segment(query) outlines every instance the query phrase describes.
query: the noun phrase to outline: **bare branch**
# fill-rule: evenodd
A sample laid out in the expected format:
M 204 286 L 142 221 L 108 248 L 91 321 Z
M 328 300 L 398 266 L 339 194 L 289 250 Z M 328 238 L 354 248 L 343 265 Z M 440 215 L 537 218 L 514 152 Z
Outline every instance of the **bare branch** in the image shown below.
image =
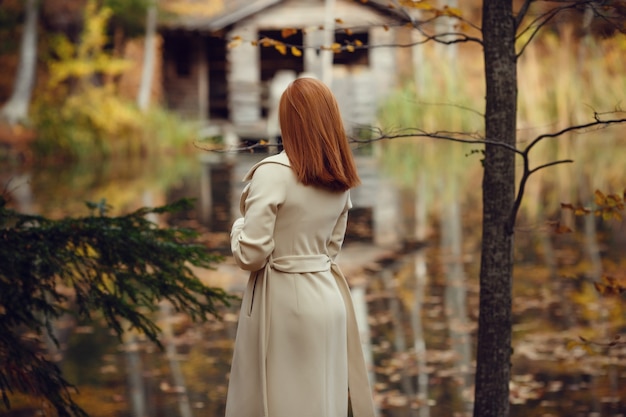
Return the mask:
M 266 142 L 262 141 L 257 142 L 250 145 L 233 147 L 224 147 L 220 148 L 216 147 L 205 147 L 194 140 L 193 146 L 200 150 L 209 152 L 218 153 L 232 153 L 246 151 L 253 151 L 259 149 L 264 149 L 281 146 L 281 144 L 273 143 Z
M 520 32 L 516 37 L 516 41 L 520 39 L 523 35 L 532 30 L 532 32 L 528 40 L 521 46 L 520 50 L 517 54 L 518 57 L 522 55 L 526 48 L 531 42 L 542 28 L 558 14 L 566 10 L 577 8 L 585 4 L 591 3 L 594 0 L 588 0 L 586 1 L 582 1 L 574 2 L 565 6 L 556 7 L 532 20 L 525 29 Z
M 530 4 L 533 0 L 525 0 L 524 3 L 520 9 L 520 10 L 515 18 L 515 29 L 517 30 L 521 24 L 521 23 L 525 16 L 528 11 Z
M 609 18 L 606 14 L 601 12 L 598 8 L 596 4 L 590 3 L 589 5 L 593 12 L 594 16 L 600 19 L 606 23 L 610 27 L 617 32 L 624 34 L 626 34 L 625 28 L 620 24 L 623 21 Z
M 384 133 L 381 129 L 373 128 L 372 131 L 376 131 L 380 134 L 374 138 L 366 139 L 362 139 L 350 137 L 349 139 L 351 143 L 357 143 L 361 144 L 393 139 L 417 137 L 429 138 L 467 144 L 480 145 L 491 145 L 501 147 L 520 155 L 524 153 L 515 147 L 501 142 L 474 138 L 472 137 L 478 137 L 478 134 L 474 134 L 444 131 L 431 132 L 427 132 L 420 129 L 404 129 L 396 133 Z
M 602 120 L 601 116 L 607 114 L 625 113 L 619 109 L 612 112 L 602 113 L 595 112 L 593 122 L 580 125 L 570 126 L 557 132 L 544 134 L 537 137 L 522 151 L 517 152 L 523 159 L 523 171 L 520 180 L 516 197 L 507 222 L 506 227 L 507 233 L 512 234 L 516 218 L 520 208 L 525 189 L 526 183 L 531 175 L 543 169 L 561 164 L 572 163 L 574 160 L 567 159 L 554 161 L 540 165 L 530 170 L 529 154 L 533 147 L 543 139 L 557 137 L 569 132 L 582 130 L 595 127 L 600 128 L 605 128 L 612 124 L 622 123 L 626 122 L 626 118 Z
M 570 159 L 566 159 L 564 160 L 560 160 L 554 161 L 538 166 L 533 169 L 528 171 L 528 175 L 531 175 L 535 173 L 540 170 L 556 165 L 568 163 L 572 163 L 575 161 Z
M 571 160 L 559 160 L 544 164 L 533 169 L 529 169 L 529 159 L 527 153 L 522 153 L 523 161 L 523 170 L 515 200 L 507 221 L 506 227 L 507 233 L 512 234 L 514 229 L 515 221 L 521 205 L 525 190 L 526 184 L 531 175 L 542 169 L 550 167 L 555 165 L 574 162 Z
M 577 125 L 569 126 L 556 132 L 543 134 L 535 138 L 526 148 L 524 152 L 527 153 L 538 143 L 543 140 L 549 138 L 553 138 L 561 136 L 569 132 L 573 132 L 596 127 L 601 128 L 605 128 L 610 125 L 624 123 L 626 122 L 626 118 L 601 120 L 601 115 L 608 114 L 625 113 L 624 111 L 616 110 L 617 111 L 602 113 L 594 112 L 594 121 L 588 123 Z

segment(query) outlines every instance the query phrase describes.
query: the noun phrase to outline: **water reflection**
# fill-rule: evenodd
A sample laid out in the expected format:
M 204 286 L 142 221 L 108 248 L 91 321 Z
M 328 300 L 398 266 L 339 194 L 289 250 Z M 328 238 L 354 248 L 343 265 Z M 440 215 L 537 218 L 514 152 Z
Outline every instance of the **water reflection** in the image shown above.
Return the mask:
M 373 156 L 361 155 L 357 159 L 364 184 L 353 192 L 354 207 L 340 264 L 351 282 L 364 347 L 380 417 L 443 417 L 472 415 L 475 332 L 478 304 L 479 212 L 464 196 L 463 185 L 455 187 L 449 176 L 441 189 L 452 190 L 438 207 L 436 219 L 424 195 L 432 195 L 433 177 L 424 172 L 412 186 L 397 186 L 381 172 Z M 567 342 L 595 327 L 594 337 L 610 336 L 625 328 L 622 306 L 598 296 L 588 280 L 591 253 L 585 239 L 593 238 L 597 245 L 593 252 L 611 260 L 614 271 L 625 267 L 622 258 L 626 240 L 595 225 L 595 230 L 583 228 L 574 236 L 555 236 L 542 227 L 520 231 L 516 253 L 514 349 L 511 416 L 616 416 L 626 412 L 626 347 L 590 355 L 579 349 L 567 350 Z M 224 312 L 223 320 L 196 326 L 163 306 L 158 320 L 164 330 L 163 353 L 138 335 L 128 334 L 122 344 L 96 324 L 63 322 L 57 327 L 67 334 L 59 360 L 71 379 L 81 387 L 80 403 L 94 416 L 111 417 L 218 417 L 223 415 L 227 380 L 239 306 Z M 84 170 L 75 169 L 72 174 L 55 172 L 72 187 L 55 182 L 50 171 L 5 174 L 2 181 L 22 179 L 13 201 L 21 211 L 84 214 L 82 200 L 96 201 L 103 197 L 118 204 L 120 210 L 144 204 L 156 204 L 184 196 L 198 198 L 197 212 L 171 217 L 172 222 L 197 227 L 210 247 L 228 253 L 228 227 L 238 212 L 243 173 L 264 155 L 249 154 L 230 159 L 204 155 L 186 160 L 185 170 L 172 170 L 171 178 L 153 176 L 164 169 L 140 169 L 131 174 L 107 177 L 108 168 L 89 178 L 75 179 L 71 175 L 84 175 Z M 228 259 L 215 271 L 202 271 L 202 279 L 240 293 L 247 277 Z M 5 415 L 35 416 L 33 408 L 16 401 L 16 411 Z M 402 244 L 427 241 L 426 247 Z M 123 188 L 122 194 L 110 194 Z

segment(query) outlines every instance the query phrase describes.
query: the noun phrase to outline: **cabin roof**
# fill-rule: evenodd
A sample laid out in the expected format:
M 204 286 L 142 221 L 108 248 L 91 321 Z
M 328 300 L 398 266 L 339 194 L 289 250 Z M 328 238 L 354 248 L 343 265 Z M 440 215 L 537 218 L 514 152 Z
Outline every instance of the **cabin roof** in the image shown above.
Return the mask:
M 196 31 L 217 31 L 255 14 L 271 6 L 284 2 L 284 0 L 163 0 L 162 7 L 166 15 L 161 19 L 160 26 L 167 29 L 178 29 Z M 356 2 L 376 9 L 380 12 L 392 14 L 397 18 L 403 14 L 389 7 L 389 0 L 370 0 L 364 3 Z

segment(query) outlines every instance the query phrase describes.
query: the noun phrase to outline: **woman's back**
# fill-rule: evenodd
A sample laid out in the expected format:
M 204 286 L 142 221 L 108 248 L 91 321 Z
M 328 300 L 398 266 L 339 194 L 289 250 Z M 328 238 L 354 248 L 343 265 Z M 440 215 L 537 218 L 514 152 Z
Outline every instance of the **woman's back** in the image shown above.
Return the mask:
M 274 233 L 275 239 L 274 257 L 279 257 L 293 255 L 305 255 L 328 254 L 334 228 L 341 214 L 348 208 L 349 200 L 349 192 L 332 192 L 318 187 L 301 185 L 297 180 L 291 169 L 285 166 L 276 164 L 268 164 L 264 169 L 271 171 L 271 175 L 282 176 L 285 189 L 285 201 L 278 209 Z

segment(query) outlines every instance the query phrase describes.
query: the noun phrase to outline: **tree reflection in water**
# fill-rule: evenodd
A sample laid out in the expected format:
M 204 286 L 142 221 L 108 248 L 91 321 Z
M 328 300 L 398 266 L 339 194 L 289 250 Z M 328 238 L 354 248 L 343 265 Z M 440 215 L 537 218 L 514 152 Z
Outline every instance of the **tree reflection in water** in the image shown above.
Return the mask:
M 371 359 L 371 376 L 381 417 L 429 417 L 470 416 L 472 407 L 475 336 L 478 300 L 479 210 L 458 191 L 437 208 L 438 218 L 429 217 L 425 194 L 432 191 L 424 173 L 415 176 L 422 180 L 409 189 L 376 182 L 381 175 L 370 159 L 364 169 L 365 189 L 357 193 L 358 230 L 350 235 L 339 261 L 354 286 L 354 297 L 360 316 L 367 357 Z M 594 229 L 580 221 L 580 231 L 568 236 L 555 235 L 546 227 L 519 228 L 517 236 L 514 312 L 514 344 L 511 416 L 616 416 L 626 414 L 626 348 L 622 347 L 592 355 L 579 348 L 567 350 L 567 343 L 580 335 L 592 338 L 612 337 L 625 327 L 621 301 L 599 297 L 589 278 L 591 239 L 597 244 L 594 254 L 602 254 L 603 273 L 618 273 L 625 269 L 623 254 L 626 243 L 615 224 L 593 223 Z M 75 329 L 64 346 L 61 365 L 80 388 L 79 401 L 94 417 L 175 417 L 222 417 L 238 310 L 235 304 L 218 319 L 201 326 L 164 310 L 161 319 L 167 351 L 161 352 L 137 335 L 129 335 L 122 345 L 95 324 L 59 323 L 59 329 Z M 218 207 L 203 225 L 201 212 L 170 219 L 196 225 L 206 235 L 208 244 L 227 254 L 227 239 L 211 227 L 225 228 L 227 214 L 236 215 L 236 197 L 241 186 L 238 179 L 255 158 L 245 157 L 243 166 L 220 160 L 203 182 L 205 200 Z M 374 233 L 382 225 L 373 226 L 372 219 L 388 219 L 390 210 L 403 215 L 401 236 L 411 242 L 428 240 L 427 246 L 413 250 L 399 243 L 389 247 L 376 246 Z M 240 293 L 247 277 L 228 259 L 215 271 L 202 272 L 208 282 L 217 283 Z M 159 190 L 156 199 L 200 195 L 200 168 Z M 30 399 L 17 399 L 14 411 L 5 415 L 33 416 L 37 414 Z M 49 173 L 26 173 L 30 179 L 28 190 L 41 190 L 52 177 Z M 47 206 L 40 193 L 30 193 L 20 201 L 28 211 Z M 124 183 L 129 195 L 144 196 L 145 181 L 135 188 L 125 176 Z M 207 181 L 220 179 L 215 189 L 206 190 Z M 369 208 L 362 205 L 373 199 L 384 200 Z M 55 195 L 55 214 L 59 212 L 58 202 L 63 196 Z M 374 213 L 377 207 L 387 210 L 384 216 Z M 121 208 L 142 203 L 125 201 Z M 383 186 L 385 192 L 377 196 L 376 188 Z M 97 350 L 88 342 L 97 340 Z M 452 187 L 447 177 L 446 188 Z

